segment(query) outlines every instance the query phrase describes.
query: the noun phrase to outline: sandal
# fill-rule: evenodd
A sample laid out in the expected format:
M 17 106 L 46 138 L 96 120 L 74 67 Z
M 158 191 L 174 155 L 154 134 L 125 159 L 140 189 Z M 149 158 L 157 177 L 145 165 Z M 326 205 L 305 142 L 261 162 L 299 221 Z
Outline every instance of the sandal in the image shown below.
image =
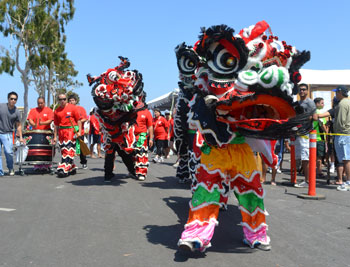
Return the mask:
M 340 180 L 334 180 L 336 181 L 331 181 L 330 184 L 333 185 L 341 185 L 344 183 L 339 181 Z
M 272 181 L 271 180 L 271 185 L 274 186 L 276 186 L 276 182 Z

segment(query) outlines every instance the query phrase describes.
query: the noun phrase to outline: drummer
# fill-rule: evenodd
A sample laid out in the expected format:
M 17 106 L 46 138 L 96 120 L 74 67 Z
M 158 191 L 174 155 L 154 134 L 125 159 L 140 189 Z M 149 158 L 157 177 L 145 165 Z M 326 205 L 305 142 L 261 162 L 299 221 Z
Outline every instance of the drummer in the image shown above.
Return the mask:
M 37 107 L 30 110 L 27 119 L 33 130 L 38 130 L 51 131 L 50 123 L 51 124 L 52 123 L 54 116 L 54 114 L 51 108 L 45 106 L 45 98 L 41 96 L 37 98 Z M 50 170 L 51 166 L 51 164 L 41 164 L 37 165 L 34 165 L 34 170 L 38 171 L 45 170 Z
M 37 107 L 30 110 L 29 114 L 27 119 L 33 130 L 51 130 L 51 129 L 50 125 L 53 120 L 54 114 L 51 108 L 45 106 L 45 99 L 42 97 L 38 97 L 37 102 Z

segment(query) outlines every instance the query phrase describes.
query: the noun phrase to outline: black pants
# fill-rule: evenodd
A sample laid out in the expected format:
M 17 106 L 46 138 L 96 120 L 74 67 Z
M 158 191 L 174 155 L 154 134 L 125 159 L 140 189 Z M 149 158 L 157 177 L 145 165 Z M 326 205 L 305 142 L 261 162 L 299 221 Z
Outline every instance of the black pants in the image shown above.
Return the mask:
M 80 163 L 83 164 L 87 164 L 87 160 L 85 154 L 84 156 L 81 150 L 80 152 Z M 85 142 L 84 141 L 84 139 L 81 135 L 81 137 L 79 137 L 81 141 Z
M 131 174 L 135 175 L 135 171 L 133 157 L 132 155 L 127 153 L 116 144 L 114 144 L 112 149 L 112 153 L 108 153 L 108 151 L 105 155 L 105 162 L 104 166 L 105 170 L 105 176 L 113 173 L 114 164 L 115 160 L 115 152 L 117 152 L 120 157 L 121 157 L 123 162 Z
M 155 140 L 156 146 L 156 152 L 157 156 L 165 156 L 165 150 L 168 146 L 168 140 Z
M 80 152 L 80 163 L 83 164 L 87 164 L 87 160 L 85 154 L 84 156 L 82 152 Z

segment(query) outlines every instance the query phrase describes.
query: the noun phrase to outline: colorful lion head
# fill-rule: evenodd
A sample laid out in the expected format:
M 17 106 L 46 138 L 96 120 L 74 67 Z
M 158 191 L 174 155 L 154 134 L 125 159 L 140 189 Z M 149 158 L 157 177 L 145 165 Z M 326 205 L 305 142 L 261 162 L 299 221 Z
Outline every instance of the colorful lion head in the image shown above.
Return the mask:
M 111 114 L 121 112 L 130 112 L 138 108 L 143 105 L 143 89 L 142 74 L 135 70 L 126 70 L 130 65 L 128 58 L 119 57 L 121 61 L 120 65 L 114 68 L 108 70 L 97 77 L 92 77 L 88 74 L 87 76 L 90 86 L 94 84 L 91 93 L 95 102 L 99 109 L 105 113 L 109 113 Z
M 271 139 L 289 136 L 298 133 L 304 133 L 308 131 L 311 124 L 308 115 L 302 114 L 303 110 L 298 103 L 293 101 L 293 94 L 297 94 L 297 84 L 301 79 L 299 68 L 310 59 L 310 52 L 306 51 L 301 52 L 271 34 L 270 27 L 264 20 L 256 24 L 242 30 L 237 35 L 233 36 L 234 30 L 226 25 L 213 26 L 207 29 L 203 28 L 198 42 L 192 48 L 182 44 L 176 48 L 176 53 L 181 80 L 187 84 L 192 84 L 195 91 L 202 95 L 206 104 L 216 115 L 216 120 L 229 124 L 233 131 L 238 131 L 245 135 Z

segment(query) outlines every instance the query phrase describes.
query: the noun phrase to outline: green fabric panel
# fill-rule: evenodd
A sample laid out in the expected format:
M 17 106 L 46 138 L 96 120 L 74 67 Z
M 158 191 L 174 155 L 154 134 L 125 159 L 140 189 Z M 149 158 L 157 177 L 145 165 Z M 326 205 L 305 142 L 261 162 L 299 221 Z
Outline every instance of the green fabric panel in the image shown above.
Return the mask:
M 81 151 L 80 150 L 80 143 L 77 139 L 76 144 L 76 154 L 79 155 L 80 155 Z M 78 132 L 79 132 L 79 126 L 74 126 L 75 131 Z
M 245 137 L 241 135 L 241 134 L 237 132 L 235 138 L 229 143 L 232 144 L 241 144 L 245 143 Z
M 195 207 L 196 207 L 204 203 L 215 202 L 219 203 L 220 197 L 220 192 L 216 189 L 214 189 L 212 193 L 208 192 L 204 187 L 200 186 L 199 186 L 194 193 L 192 197 L 192 206 Z
M 263 199 L 262 199 L 258 197 L 253 193 L 250 193 L 239 195 L 235 190 L 234 193 L 237 198 L 240 205 L 242 206 L 251 213 L 258 207 L 262 210 L 266 210 L 264 208 L 264 204 Z
M 136 144 L 137 147 L 142 147 L 142 146 L 144 143 L 147 137 L 147 133 L 145 132 L 143 132 L 138 135 L 139 136 L 138 140 Z
M 65 129 L 74 128 L 72 126 L 59 126 L 59 129 Z
M 209 155 L 211 151 L 211 147 L 205 142 L 203 142 L 203 144 L 200 149 L 204 154 Z

